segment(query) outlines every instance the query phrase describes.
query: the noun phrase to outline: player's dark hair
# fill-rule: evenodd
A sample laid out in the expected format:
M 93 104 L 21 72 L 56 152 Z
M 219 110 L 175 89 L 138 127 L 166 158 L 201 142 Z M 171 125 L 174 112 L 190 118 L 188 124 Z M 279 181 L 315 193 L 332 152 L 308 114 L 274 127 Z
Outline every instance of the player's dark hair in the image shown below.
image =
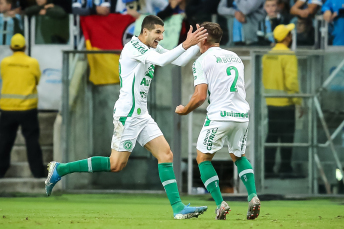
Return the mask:
M 12 4 L 14 2 L 11 0 L 5 0 L 7 4 Z
M 155 25 L 159 25 L 164 26 L 164 23 L 162 19 L 158 17 L 153 15 L 148 15 L 150 16 L 146 16 L 143 21 L 141 27 L 141 33 L 140 31 L 141 35 L 143 33 L 143 29 L 145 28 L 149 30 L 150 31 L 155 28 Z
M 223 33 L 223 31 L 220 26 L 219 24 L 211 22 L 205 22 L 200 25 L 200 26 L 207 30 L 208 35 L 207 40 L 207 42 L 212 44 L 215 43 L 220 43 Z

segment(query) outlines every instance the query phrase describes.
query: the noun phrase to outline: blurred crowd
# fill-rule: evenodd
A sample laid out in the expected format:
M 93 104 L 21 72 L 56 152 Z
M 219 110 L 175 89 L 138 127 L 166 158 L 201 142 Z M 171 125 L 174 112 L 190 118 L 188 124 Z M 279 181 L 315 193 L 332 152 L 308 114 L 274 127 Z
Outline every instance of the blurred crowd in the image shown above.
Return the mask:
M 154 14 L 165 20 L 175 14 L 182 14 L 184 18 L 179 40 L 184 39 L 188 26 L 207 21 L 217 21 L 225 31 L 221 45 L 240 45 L 273 46 L 275 42 L 272 32 L 277 25 L 293 23 L 296 25 L 297 41 L 297 46 L 310 46 L 314 45 L 315 36 L 321 32 L 315 24 L 315 17 L 320 14 L 325 21 L 329 22 L 328 32 L 330 45 L 344 45 L 344 0 L 0 0 L 0 45 L 9 45 L 11 37 L 16 33 L 23 33 L 23 15 L 38 15 L 48 17 L 56 21 L 66 19 L 69 14 L 82 15 L 101 15 L 105 16 L 112 13 L 128 14 L 138 19 L 142 14 Z M 57 36 L 50 42 L 57 43 L 64 43 L 63 38 Z M 56 28 L 57 24 L 49 27 Z

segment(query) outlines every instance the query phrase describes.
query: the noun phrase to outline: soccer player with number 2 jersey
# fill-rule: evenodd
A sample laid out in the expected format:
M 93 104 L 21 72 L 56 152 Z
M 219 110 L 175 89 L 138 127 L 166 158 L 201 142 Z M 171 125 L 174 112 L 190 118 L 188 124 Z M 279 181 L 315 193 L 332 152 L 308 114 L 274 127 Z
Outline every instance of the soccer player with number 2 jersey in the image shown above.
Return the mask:
M 219 185 L 219 179 L 211 161 L 216 152 L 222 148 L 225 143 L 227 144 L 231 158 L 238 168 L 238 173 L 247 190 L 249 206 L 247 214 L 247 219 L 253 219 L 257 218 L 260 212 L 260 201 L 257 197 L 253 170 L 251 164 L 245 156 L 246 144 L 249 120 L 249 105 L 245 99 L 246 95 L 244 83 L 244 66 L 240 58 L 233 52 L 219 48 L 219 45 L 223 32 L 219 25 L 216 23 L 205 22 L 200 25 L 207 29 L 208 35 L 207 39 L 199 42 L 200 52 L 203 54 L 197 59 L 193 65 L 193 70 L 195 91 L 187 106 L 179 105 L 174 112 L 181 115 L 186 115 L 201 105 L 208 98 L 207 116 L 197 142 L 197 161 L 203 183 L 212 196 L 217 206 L 216 211 L 216 219 L 221 220 L 225 220 L 230 208 L 227 203 L 223 200 Z

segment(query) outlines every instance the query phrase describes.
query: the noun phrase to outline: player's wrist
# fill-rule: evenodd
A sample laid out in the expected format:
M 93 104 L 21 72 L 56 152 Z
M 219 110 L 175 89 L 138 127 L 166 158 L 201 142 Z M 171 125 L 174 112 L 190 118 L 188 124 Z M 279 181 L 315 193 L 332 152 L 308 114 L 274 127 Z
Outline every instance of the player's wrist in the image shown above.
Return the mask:
M 190 42 L 185 41 L 183 42 L 181 47 L 185 50 L 186 50 L 192 46 L 188 43 Z

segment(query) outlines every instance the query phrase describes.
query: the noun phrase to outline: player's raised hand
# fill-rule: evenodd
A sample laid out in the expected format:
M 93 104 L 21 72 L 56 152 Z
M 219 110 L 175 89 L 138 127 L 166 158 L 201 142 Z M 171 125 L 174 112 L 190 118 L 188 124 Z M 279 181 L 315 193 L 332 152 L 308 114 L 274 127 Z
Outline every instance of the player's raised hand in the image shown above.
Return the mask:
M 199 27 L 198 23 L 197 26 L 197 30 L 194 32 L 192 32 L 193 28 L 190 24 L 190 27 L 189 32 L 188 32 L 186 40 L 183 43 L 183 48 L 186 49 L 190 48 L 192 46 L 197 44 L 201 41 L 202 41 L 206 39 L 208 34 L 206 29 L 202 28 L 204 27 Z
M 180 115 L 185 115 L 184 108 L 186 108 L 182 105 L 180 105 L 176 107 L 175 112 L 176 113 Z

